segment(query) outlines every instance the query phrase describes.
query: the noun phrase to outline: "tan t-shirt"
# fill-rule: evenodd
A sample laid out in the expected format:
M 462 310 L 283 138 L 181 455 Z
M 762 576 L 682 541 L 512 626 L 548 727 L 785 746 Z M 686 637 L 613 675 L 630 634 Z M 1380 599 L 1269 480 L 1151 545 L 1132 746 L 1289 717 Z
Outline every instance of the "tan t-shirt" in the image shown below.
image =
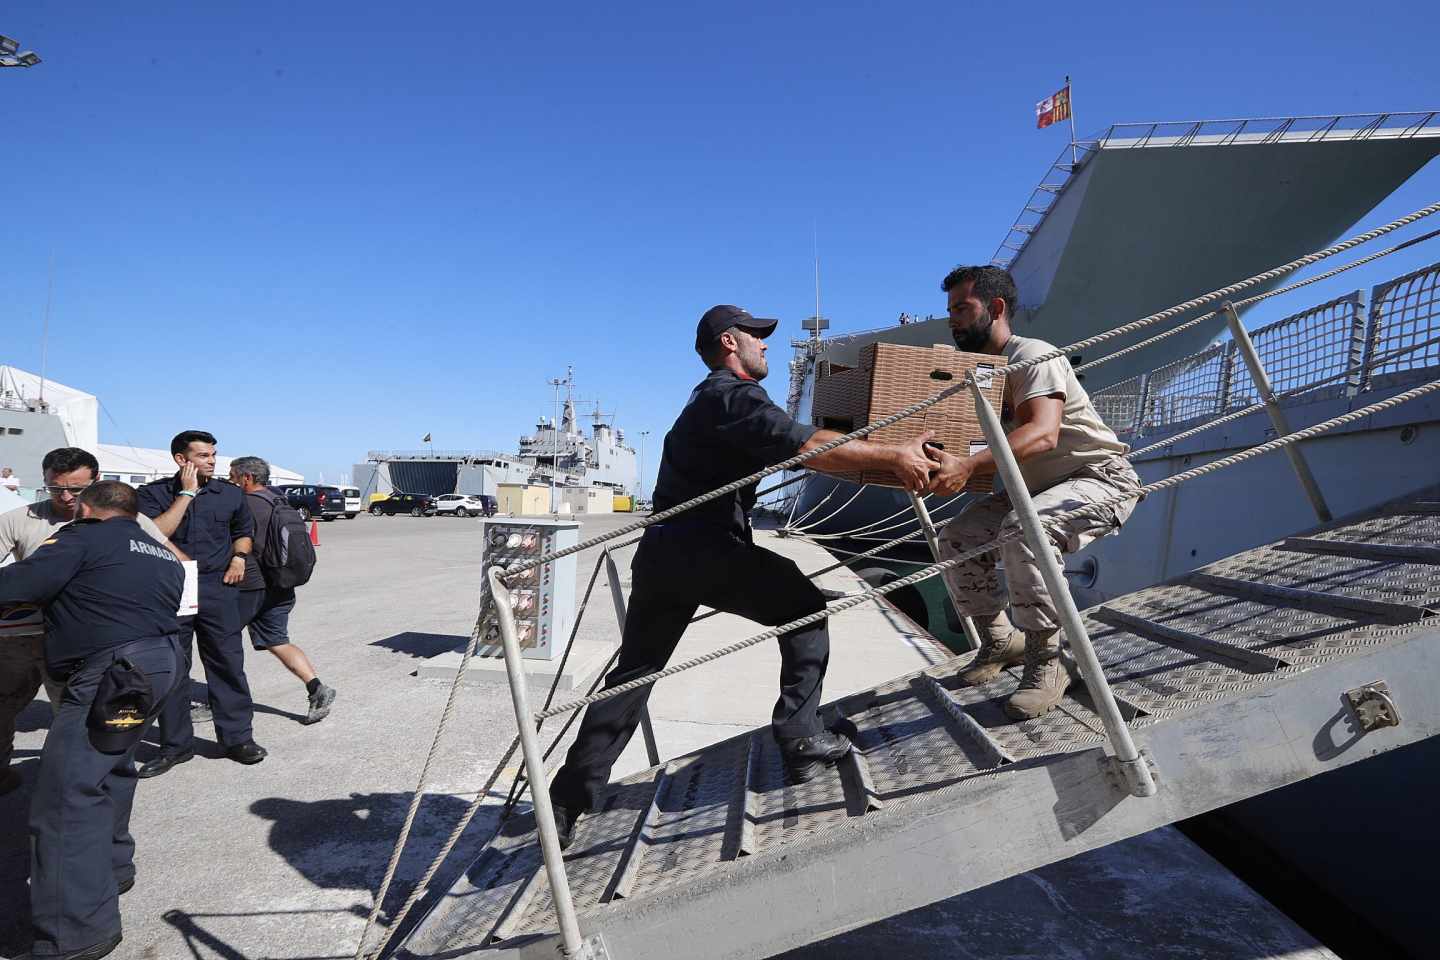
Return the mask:
M 56 516 L 52 502 L 44 500 L 0 514 L 0 565 L 25 559 L 71 519 Z M 6 636 L 44 635 L 43 616 L 38 611 L 27 617 L 22 617 L 17 614 L 5 618 L 0 627 Z M 148 535 L 162 545 L 168 540 L 151 518 L 139 513 L 135 519 Z
M 1014 410 L 1031 398 L 1060 394 L 1065 398 L 1058 442 L 1054 449 L 1020 463 L 1020 470 L 1031 493 L 1045 489 L 1074 474 L 1085 466 L 1125 455 L 1130 450 L 1101 419 L 1067 361 L 1059 357 L 1020 371 L 1007 371 L 1005 390 L 1005 408 L 1002 416 L 1007 432 L 1014 427 Z M 1002 352 L 1008 363 L 1013 364 L 1052 352 L 1055 348 L 1045 341 L 1012 335 Z

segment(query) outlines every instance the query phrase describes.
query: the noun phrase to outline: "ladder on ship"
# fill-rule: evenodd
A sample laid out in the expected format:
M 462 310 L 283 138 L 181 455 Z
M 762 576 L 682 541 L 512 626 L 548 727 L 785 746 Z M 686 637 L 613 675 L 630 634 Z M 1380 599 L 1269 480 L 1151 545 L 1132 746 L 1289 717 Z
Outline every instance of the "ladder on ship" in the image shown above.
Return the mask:
M 768 729 L 733 738 L 616 783 L 602 813 L 581 819 L 565 861 L 582 933 L 600 936 L 606 956 L 629 959 L 674 957 L 678 943 L 692 957 L 763 957 L 914 908 L 1411 743 L 1439 733 L 1440 608 L 1440 489 L 1365 515 L 1241 554 L 1084 612 L 1085 623 L 1128 726 L 1142 743 L 1160 788 L 1154 798 L 1134 798 L 1104 748 L 1104 729 L 1083 684 L 1076 683 L 1059 708 L 1035 720 L 1013 724 L 1000 708 L 1020 680 L 1015 669 L 980 687 L 958 685 L 968 655 L 829 704 L 830 719 L 850 728 L 857 748 L 848 759 L 808 784 L 789 785 Z M 555 956 L 556 918 L 531 817 L 513 818 L 398 952 L 398 957 Z
M 533 790 L 534 815 L 508 820 L 476 861 L 392 955 L 406 958 L 479 956 L 570 957 L 762 957 L 796 947 L 1412 743 L 1440 733 L 1440 618 L 1440 487 L 1335 523 L 1298 444 L 1440 390 L 1438 379 L 1293 433 L 1233 304 L 1222 305 L 1261 402 L 1221 420 L 1264 411 L 1275 426 L 1276 439 L 1148 484 L 1142 492 L 1160 491 L 1282 449 L 1323 525 L 1086 610 L 1077 612 L 1043 525 L 1037 516 L 978 373 L 886 419 L 713 492 L 593 540 L 486 574 L 504 646 L 519 729 L 517 738 L 400 914 L 412 907 L 518 744 L 532 783 L 546 782 L 536 723 L 706 663 L 921 580 L 1022 534 L 1036 555 L 1059 616 L 1076 681 L 1059 707 L 1039 718 L 1012 724 L 1000 707 L 1021 680 L 1015 669 L 982 686 L 961 686 L 956 677 L 970 657 L 957 658 L 827 704 L 828 721 L 850 733 L 856 750 L 807 784 L 789 783 L 769 730 L 755 730 L 614 783 L 603 810 L 581 819 L 567 855 L 560 852 L 546 790 Z M 561 557 L 612 541 L 927 408 L 968 389 L 1023 530 L 830 605 L 826 610 L 598 693 L 534 712 L 529 707 L 508 583 Z M 1367 234 L 1011 369 L 1066 355 L 1229 296 L 1440 210 L 1439 202 Z M 394 872 L 421 793 L 418 789 L 371 917 L 372 923 Z M 1121 493 L 1071 513 L 1101 509 L 1131 496 Z M 934 527 L 916 506 L 932 544 Z M 453 711 L 454 689 L 436 741 Z M 1168 336 L 1164 331 L 1122 353 Z

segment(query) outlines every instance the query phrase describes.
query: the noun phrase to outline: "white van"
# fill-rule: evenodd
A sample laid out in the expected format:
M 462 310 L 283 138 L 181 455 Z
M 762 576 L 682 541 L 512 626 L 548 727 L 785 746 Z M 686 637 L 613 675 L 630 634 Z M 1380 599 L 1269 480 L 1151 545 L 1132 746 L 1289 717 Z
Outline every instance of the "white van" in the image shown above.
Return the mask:
M 361 492 L 358 487 L 341 485 L 339 489 L 344 497 L 345 519 L 354 519 L 362 510 Z

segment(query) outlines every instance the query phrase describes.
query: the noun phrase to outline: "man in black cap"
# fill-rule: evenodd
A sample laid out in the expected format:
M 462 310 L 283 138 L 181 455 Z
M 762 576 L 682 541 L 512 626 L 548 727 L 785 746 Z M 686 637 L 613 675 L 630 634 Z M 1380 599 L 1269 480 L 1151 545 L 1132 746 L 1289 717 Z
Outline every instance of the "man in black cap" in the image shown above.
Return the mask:
M 773 627 L 824 610 L 824 594 L 788 559 L 754 544 L 748 515 L 757 495 L 754 484 L 647 528 L 631 566 L 633 584 L 617 667 L 606 677 L 607 688 L 662 669 L 701 604 Z M 799 423 L 771 401 L 759 382 L 769 373 L 764 340 L 776 329 L 777 320 L 756 318 L 739 307 L 720 304 L 701 316 L 694 347 L 711 372 L 694 390 L 666 438 L 652 503 L 657 513 L 837 438 L 839 434 Z M 792 782 L 805 782 L 849 752 L 852 743 L 843 735 L 824 729 L 818 711 L 829 651 L 827 624 L 823 621 L 781 636 L 780 694 L 772 714 L 772 727 Z M 550 788 L 563 847 L 569 845 L 578 815 L 599 807 L 612 767 L 633 734 L 652 687 L 645 687 L 589 706 L 576 739 Z M 826 472 L 889 470 L 910 490 L 923 490 L 935 465 L 922 448 L 930 433 L 898 447 L 856 439 L 805 463 L 807 467 Z
M 118 896 L 134 885 L 133 840 L 127 830 L 136 782 L 133 754 L 144 730 L 181 675 L 177 614 L 184 576 L 177 558 L 138 525 L 136 491 L 119 481 L 100 481 L 86 488 L 79 498 L 80 519 L 61 529 L 25 559 L 0 570 L 0 607 L 27 602 L 45 605 L 45 659 L 48 674 L 65 685 L 44 745 L 30 819 L 33 957 L 95 960 L 110 953 L 122 939 Z

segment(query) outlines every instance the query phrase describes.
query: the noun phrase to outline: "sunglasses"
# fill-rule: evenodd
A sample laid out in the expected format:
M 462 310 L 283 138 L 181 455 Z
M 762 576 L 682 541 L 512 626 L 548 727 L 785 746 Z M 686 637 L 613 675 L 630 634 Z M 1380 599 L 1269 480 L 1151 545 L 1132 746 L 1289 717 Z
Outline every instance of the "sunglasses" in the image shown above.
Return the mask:
M 78 495 L 90 486 L 90 484 L 65 486 L 57 485 L 48 485 L 44 487 L 44 490 L 51 495 L 60 495 L 65 493 L 69 493 L 73 495 Z

